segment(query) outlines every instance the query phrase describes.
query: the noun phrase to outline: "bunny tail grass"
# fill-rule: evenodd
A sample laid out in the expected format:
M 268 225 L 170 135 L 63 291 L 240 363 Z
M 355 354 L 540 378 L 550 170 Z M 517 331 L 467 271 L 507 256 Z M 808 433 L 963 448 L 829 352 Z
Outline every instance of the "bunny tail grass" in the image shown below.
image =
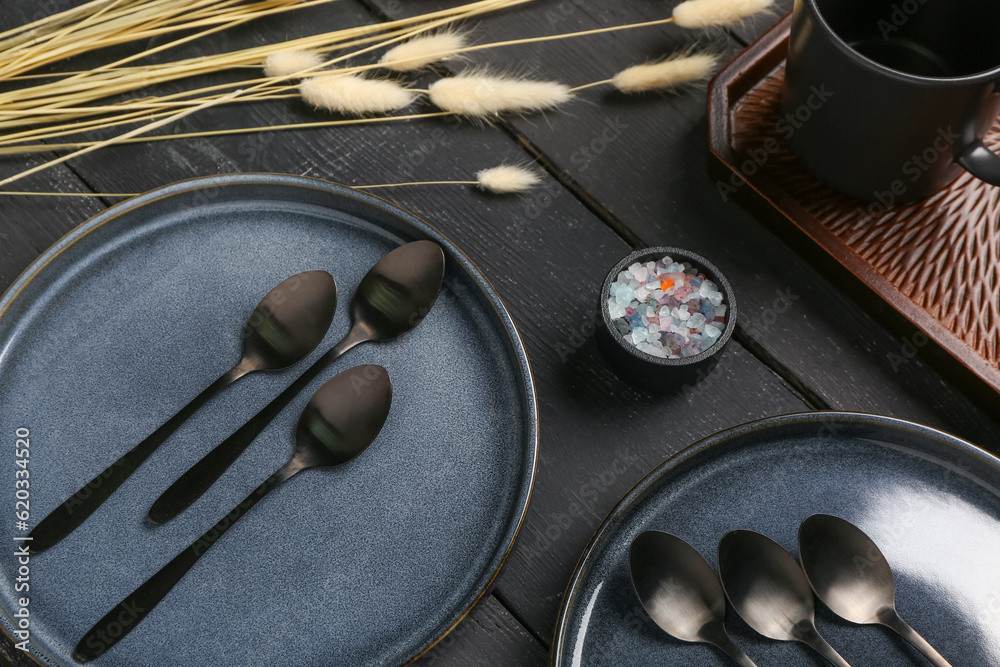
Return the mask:
M 524 113 L 554 108 L 570 100 L 573 96 L 568 87 L 558 82 L 525 80 L 499 76 L 465 73 L 438 80 L 429 86 L 428 93 L 431 102 L 440 109 L 461 115 L 482 118 L 493 117 L 505 112 Z
M 445 60 L 467 47 L 465 35 L 455 31 L 446 31 L 439 33 L 415 38 L 398 45 L 387 51 L 379 62 L 385 68 L 395 71 L 409 71 L 419 69 L 431 64 Z
M 264 62 L 264 71 L 267 77 L 290 77 L 305 70 L 315 70 L 322 64 L 323 60 L 316 52 L 303 50 L 287 50 L 269 55 Z
M 773 6 L 774 0 L 686 0 L 675 7 L 672 14 L 677 25 L 686 28 L 706 28 L 729 25 L 769 9 Z
M 541 178 L 536 172 L 520 167 L 512 165 L 502 165 L 482 170 L 476 173 L 478 187 L 486 191 L 499 194 L 508 194 L 522 192 L 528 190 L 541 182 Z
M 630 67 L 620 72 L 610 81 L 619 90 L 626 93 L 635 93 L 661 89 L 669 89 L 708 78 L 718 64 L 718 57 L 710 54 L 695 54 L 697 55 L 676 56 L 660 62 L 648 63 Z
M 307 79 L 300 86 L 300 91 L 304 100 L 315 107 L 345 114 L 358 116 L 393 112 L 411 104 L 415 98 L 415 94 L 399 84 L 387 80 L 367 79 L 351 75 L 338 75 L 334 74 Z

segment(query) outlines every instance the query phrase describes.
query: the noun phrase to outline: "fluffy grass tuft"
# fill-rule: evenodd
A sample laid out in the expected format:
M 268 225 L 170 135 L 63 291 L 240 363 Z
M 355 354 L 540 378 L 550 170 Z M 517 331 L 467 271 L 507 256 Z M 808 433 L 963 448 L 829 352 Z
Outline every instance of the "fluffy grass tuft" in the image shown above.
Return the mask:
M 307 79 L 300 84 L 300 90 L 303 100 L 317 108 L 349 115 L 359 116 L 390 113 L 408 106 L 415 98 L 415 93 L 392 81 L 364 78 L 352 75 L 332 74 Z
M 429 86 L 428 95 L 432 103 L 439 108 L 462 116 L 489 119 L 504 113 L 525 113 L 555 108 L 571 100 L 573 95 L 568 87 L 561 83 L 549 81 L 536 81 L 503 76 L 470 72 L 438 80 Z
M 697 29 L 731 25 L 754 15 L 771 9 L 775 0 L 686 0 L 675 7 L 672 15 L 677 25 L 686 28 Z
M 269 55 L 264 62 L 264 74 L 269 77 L 291 77 L 305 70 L 313 70 L 320 67 L 324 61 L 320 55 L 312 51 L 300 50 L 288 50 Z
M 396 46 L 385 53 L 380 62 L 385 68 L 395 71 L 410 71 L 420 69 L 430 65 L 453 57 L 467 47 L 466 36 L 456 31 L 445 31 L 440 33 L 424 36 L 419 36 Z
M 643 64 L 630 67 L 620 72 L 610 81 L 619 90 L 626 93 L 636 93 L 654 90 L 671 89 L 706 79 L 712 74 L 718 64 L 719 58 L 712 54 L 703 53 L 699 54 L 675 56 L 662 61 Z
M 476 173 L 477 185 L 483 190 L 498 194 L 508 194 L 524 192 L 537 185 L 541 182 L 541 178 L 537 172 L 513 165 L 501 165 L 496 167 L 482 170 Z

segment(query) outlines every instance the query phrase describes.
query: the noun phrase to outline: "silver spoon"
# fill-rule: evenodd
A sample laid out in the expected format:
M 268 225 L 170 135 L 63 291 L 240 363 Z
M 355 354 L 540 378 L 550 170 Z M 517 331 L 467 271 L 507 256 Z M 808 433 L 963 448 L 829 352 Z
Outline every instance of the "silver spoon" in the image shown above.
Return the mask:
M 296 445 L 292 458 L 258 487 L 242 502 L 198 539 L 147 580 L 93 626 L 79 642 L 72 657 L 79 662 L 87 662 L 102 655 L 136 627 L 182 578 L 197 561 L 226 531 L 235 522 L 269 492 L 294 475 L 308 468 L 337 466 L 346 463 L 364 451 L 380 432 L 390 409 L 392 388 L 388 373 L 381 366 L 368 365 L 352 368 L 339 374 L 320 387 L 307 404 L 298 421 L 295 435 Z
M 294 275 L 280 283 L 268 293 L 251 314 L 243 333 L 242 357 L 238 363 L 205 389 L 172 417 L 45 517 L 29 535 L 30 550 L 35 553 L 43 551 L 57 543 L 84 522 L 169 436 L 214 395 L 248 373 L 264 370 L 271 371 L 287 368 L 299 362 L 315 349 L 329 329 L 336 307 L 336 282 L 326 271 L 308 271 Z
M 815 605 L 812 592 L 801 568 L 787 551 L 768 537 L 752 531 L 736 530 L 725 535 L 719 544 L 719 564 L 721 580 L 727 596 L 740 616 L 757 632 L 769 638 L 782 641 L 796 641 L 806 644 L 836 667 L 851 667 L 821 636 L 814 625 Z
M 743 667 L 756 667 L 754 662 L 728 637 L 723 625 L 726 608 L 725 596 L 718 577 L 702 556 L 685 541 L 668 533 L 657 531 L 646 531 L 633 540 L 630 550 L 630 572 L 633 586 L 645 610 L 656 624 L 669 635 L 683 641 L 713 644 Z
M 352 326 L 347 335 L 317 361 L 268 405 L 189 469 L 156 500 L 149 511 L 149 519 L 155 524 L 161 524 L 178 515 L 202 495 L 228 468 L 267 425 L 307 384 L 345 352 L 365 341 L 387 341 L 403 335 L 419 324 L 435 302 L 443 280 L 445 265 L 444 253 L 438 245 L 429 241 L 416 241 L 396 248 L 379 260 L 362 279 L 352 300 L 351 309 Z
M 861 624 L 880 624 L 892 629 L 921 652 L 937 667 L 952 667 L 949 663 L 922 637 L 899 616 L 895 608 L 895 582 L 890 566 L 874 542 L 862 531 L 850 522 L 835 516 L 818 514 L 808 517 L 801 525 L 799 531 L 799 549 L 803 567 L 809 582 L 818 597 L 837 615 L 851 622 Z

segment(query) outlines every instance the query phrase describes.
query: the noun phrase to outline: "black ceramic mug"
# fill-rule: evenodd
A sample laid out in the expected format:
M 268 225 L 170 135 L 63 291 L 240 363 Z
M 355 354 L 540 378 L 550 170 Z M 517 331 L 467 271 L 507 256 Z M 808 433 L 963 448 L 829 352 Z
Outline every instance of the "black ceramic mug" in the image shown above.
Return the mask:
M 886 206 L 925 197 L 945 187 L 966 170 L 988 183 L 1000 186 L 1000 158 L 984 145 L 982 139 L 1000 113 L 1000 0 L 795 0 L 782 107 L 784 132 L 801 163 L 817 178 L 841 192 Z

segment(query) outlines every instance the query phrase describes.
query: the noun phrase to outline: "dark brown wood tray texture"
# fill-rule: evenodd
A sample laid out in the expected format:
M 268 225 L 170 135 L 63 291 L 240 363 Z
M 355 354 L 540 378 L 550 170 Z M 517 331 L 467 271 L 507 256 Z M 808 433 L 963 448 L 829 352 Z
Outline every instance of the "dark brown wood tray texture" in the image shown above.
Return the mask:
M 733 171 L 733 178 L 722 187 L 725 194 L 749 186 L 769 202 L 792 223 L 920 329 L 993 388 L 1000 391 L 1000 229 L 1000 188 L 988 186 L 966 172 L 943 191 L 917 202 L 884 206 L 876 202 L 860 201 L 832 190 L 808 174 L 791 152 L 786 138 L 795 126 L 781 115 L 780 104 L 791 19 L 788 15 L 717 74 L 709 90 L 710 138 L 713 153 Z M 993 150 L 1000 148 L 1000 124 L 995 124 L 986 141 Z

